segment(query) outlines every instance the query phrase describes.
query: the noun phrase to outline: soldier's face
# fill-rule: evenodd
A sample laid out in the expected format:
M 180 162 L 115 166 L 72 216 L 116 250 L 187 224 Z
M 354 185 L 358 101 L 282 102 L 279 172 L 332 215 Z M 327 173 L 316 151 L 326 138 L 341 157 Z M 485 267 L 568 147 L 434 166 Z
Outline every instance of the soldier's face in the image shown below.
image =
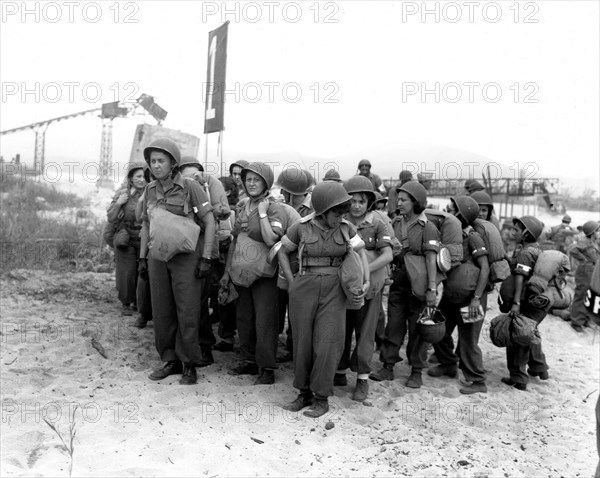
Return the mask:
M 359 218 L 365 215 L 367 211 L 368 200 L 365 194 L 353 193 L 351 201 L 351 207 L 350 212 L 353 217 Z
M 490 211 L 488 205 L 482 205 L 480 206 L 479 207 L 479 211 L 478 218 L 486 220 Z

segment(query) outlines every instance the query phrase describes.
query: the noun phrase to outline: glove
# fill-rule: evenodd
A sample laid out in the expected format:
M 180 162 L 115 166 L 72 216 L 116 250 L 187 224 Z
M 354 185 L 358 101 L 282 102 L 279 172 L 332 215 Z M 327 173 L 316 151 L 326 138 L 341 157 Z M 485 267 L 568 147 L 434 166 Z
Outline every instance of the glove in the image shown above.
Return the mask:
M 201 257 L 199 261 L 196 268 L 195 273 L 195 277 L 201 279 L 210 277 L 212 270 L 212 261 L 213 260 Z
M 145 258 L 142 258 L 138 259 L 138 267 L 137 269 L 139 277 L 146 281 L 148 281 L 149 277 L 148 276 L 148 270 L 147 259 Z

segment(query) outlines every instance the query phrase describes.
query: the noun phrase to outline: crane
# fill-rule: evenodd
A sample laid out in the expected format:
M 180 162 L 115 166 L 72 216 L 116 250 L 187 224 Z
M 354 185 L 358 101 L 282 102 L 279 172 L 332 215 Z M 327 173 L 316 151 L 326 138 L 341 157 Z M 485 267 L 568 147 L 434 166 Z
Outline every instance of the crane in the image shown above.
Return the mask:
M 112 102 L 103 104 L 100 108 L 95 108 L 49 119 L 2 131 L 0 131 L 1 136 L 31 129 L 35 134 L 34 159 L 34 171 L 40 174 L 44 171 L 45 163 L 45 135 L 50 124 L 90 114 L 98 114 L 102 121 L 102 129 L 99 168 L 100 172 L 99 186 L 111 184 L 109 173 L 112 167 L 112 138 L 113 122 L 115 118 L 132 116 L 141 107 L 152 115 L 160 126 L 166 117 L 167 112 L 157 104 L 152 96 L 143 93 L 134 103 Z

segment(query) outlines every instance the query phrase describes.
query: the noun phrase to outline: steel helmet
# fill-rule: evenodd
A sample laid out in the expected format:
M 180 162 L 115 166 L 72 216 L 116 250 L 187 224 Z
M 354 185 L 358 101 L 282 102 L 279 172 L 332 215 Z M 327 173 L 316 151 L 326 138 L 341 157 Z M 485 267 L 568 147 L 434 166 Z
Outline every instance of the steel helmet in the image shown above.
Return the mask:
M 471 194 L 478 191 L 484 191 L 485 189 L 478 180 L 471 180 L 470 183 L 465 183 L 465 189 L 467 190 L 468 194 Z
M 380 192 L 376 191 L 375 192 L 375 202 L 378 203 L 382 202 L 386 203 L 388 200 L 388 198 L 384 197 Z
M 493 202 L 491 197 L 484 191 L 476 191 L 469 196 L 476 201 L 480 206 L 483 205 L 487 205 L 493 207 Z
M 582 229 L 583 233 L 587 236 L 590 236 L 600 228 L 600 223 L 596 221 L 588 221 L 583 225 Z
M 181 159 L 181 155 L 180 150 L 176 143 L 172 140 L 168 138 L 164 137 L 156 139 L 149 144 L 144 150 L 144 156 L 146 163 L 150 164 L 150 155 L 153 150 L 162 152 L 168 155 L 179 165 Z
M 288 193 L 295 195 L 302 195 L 306 193 L 309 186 L 306 174 L 303 170 L 295 167 L 289 167 L 280 173 L 275 184 Z
M 272 170 L 266 163 L 258 162 L 252 162 L 242 169 L 241 176 L 242 182 L 245 183 L 245 179 L 248 172 L 253 172 L 260 176 L 264 180 L 266 184 L 266 189 L 265 191 L 267 194 L 273 185 L 274 179 L 274 175 Z M 245 184 L 244 185 L 244 189 L 246 189 Z
M 238 166 L 242 168 L 242 169 L 248 166 L 249 162 L 245 160 L 241 159 L 233 163 L 229 166 L 229 171 L 230 175 L 232 174 L 232 170 L 234 166 Z
M 362 166 L 367 166 L 371 167 L 372 166 L 369 160 L 367 159 L 361 159 L 359 163 L 358 164 L 358 168 L 360 168 Z
M 331 182 L 321 182 L 315 186 L 312 192 L 311 202 L 316 216 L 320 215 L 324 213 L 328 210 L 334 207 L 349 201 L 351 198 L 346 191 L 344 187 L 340 183 L 329 181 Z
M 479 213 L 479 205 L 471 196 L 457 196 L 450 198 L 455 205 L 457 210 L 460 215 L 464 220 L 467 225 L 470 225 L 477 217 Z
M 180 169 L 186 166 L 190 166 L 191 165 L 198 167 L 199 171 L 204 171 L 204 168 L 196 157 L 192 156 L 185 156 L 183 157 L 182 157 L 179 165 Z
M 572 220 L 570 216 L 568 215 L 564 215 L 562 219 L 562 222 L 566 222 L 566 223 L 570 224 Z
M 308 186 L 309 188 L 314 185 L 315 185 L 315 181 L 313 176 L 310 172 L 309 170 L 305 169 L 301 170 L 306 174 L 308 181 Z
M 129 179 L 131 176 L 133 171 L 137 170 L 138 169 L 146 170 L 148 167 L 147 163 L 140 161 L 134 161 L 127 164 L 126 175 Z
M 404 191 L 412 197 L 413 201 L 420 205 L 423 208 L 425 208 L 427 204 L 427 191 L 424 186 L 417 181 L 408 181 L 398 188 L 398 191 Z
M 372 183 L 366 176 L 356 175 L 351 178 L 344 183 L 344 188 L 346 189 L 347 193 L 351 195 L 355 193 L 363 193 L 367 195 L 370 203 L 374 202 L 376 198 Z
M 523 216 L 522 218 L 513 218 L 513 224 L 516 225 L 519 223 L 522 224 L 526 231 L 537 241 L 543 230 L 544 224 L 537 218 L 533 216 Z
M 339 172 L 336 170 L 332 168 L 326 172 L 323 178 L 323 181 L 332 181 L 341 182 L 341 178 Z

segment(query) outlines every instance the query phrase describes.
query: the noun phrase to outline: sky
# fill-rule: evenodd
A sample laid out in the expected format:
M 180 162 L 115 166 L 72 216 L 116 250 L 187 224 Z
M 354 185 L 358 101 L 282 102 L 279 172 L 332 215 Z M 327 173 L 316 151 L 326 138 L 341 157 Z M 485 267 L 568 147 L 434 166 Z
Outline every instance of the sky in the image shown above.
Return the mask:
M 400 169 L 400 162 L 412 159 L 410 151 L 462 151 L 504 164 L 522 167 L 533 162 L 539 175 L 582 178 L 586 187 L 599 190 L 599 138 L 599 3 L 594 1 L 478 2 L 379 2 L 375 1 L 299 2 L 196 2 L 192 1 L 82 2 L 3 2 L 0 29 L 0 78 L 2 85 L 0 126 L 3 130 L 54 117 L 100 107 L 101 103 L 119 100 L 131 101 L 142 93 L 151 94 L 168 113 L 164 126 L 200 136 L 200 157 L 206 145 L 214 156 L 218 134 L 203 135 L 204 97 L 207 63 L 208 33 L 229 19 L 225 129 L 222 137 L 225 160 L 234 153 L 252 155 L 281 152 L 319 158 L 350 157 L 369 158 L 376 169 L 387 174 Z M 50 125 L 46 135 L 46 161 L 99 161 L 101 120 L 91 115 Z M 155 124 L 151 117 L 117 118 L 114 123 L 113 161 L 128 161 L 135 126 L 142 121 Z M 28 131 L 0 137 L 0 151 L 7 161 L 18 152 L 25 162 L 33 162 L 34 134 Z M 398 151 L 398 161 L 378 162 L 377 151 Z

